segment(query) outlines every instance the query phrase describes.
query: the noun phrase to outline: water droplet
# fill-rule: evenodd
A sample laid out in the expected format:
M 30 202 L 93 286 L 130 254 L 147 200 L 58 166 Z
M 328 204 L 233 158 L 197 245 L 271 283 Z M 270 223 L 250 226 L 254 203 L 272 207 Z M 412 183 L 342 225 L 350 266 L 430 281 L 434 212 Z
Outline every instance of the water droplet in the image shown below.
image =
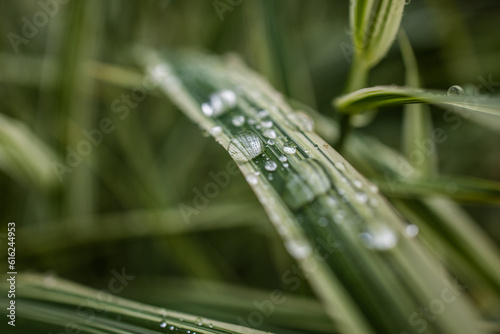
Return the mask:
M 232 118 L 232 123 L 234 126 L 241 127 L 245 122 L 245 117 L 242 115 L 237 115 Z
M 284 168 L 288 168 L 289 166 L 289 164 L 288 163 L 284 163 L 283 166 Z
M 257 123 L 256 119 L 252 118 L 251 117 L 248 121 L 249 124 L 252 125 L 256 124 Z
M 174 326 L 170 326 L 169 329 L 170 330 L 172 331 L 176 328 Z
M 219 94 L 226 108 L 233 108 L 236 106 L 237 102 L 236 94 L 233 91 L 229 90 L 222 90 Z
M 364 193 L 359 192 L 355 194 L 355 200 L 360 203 L 363 204 L 367 203 L 368 200 L 368 196 Z
M 275 144 L 274 140 L 270 139 L 266 142 L 270 145 L 274 145 Z
M 454 85 L 450 87 L 447 92 L 447 96 L 457 96 L 462 95 L 464 94 L 464 90 L 461 86 L 457 85 Z
M 272 174 L 269 174 L 267 177 L 268 180 L 271 181 L 274 179 Z
M 377 193 L 379 190 L 378 186 L 374 184 L 370 184 L 369 187 L 370 191 L 374 193 Z
M 335 162 L 335 166 L 336 166 L 338 170 L 343 171 L 347 170 L 346 169 L 343 163 L 344 162 L 339 161 L 337 162 Z
M 276 137 L 276 131 L 272 129 L 266 129 L 265 131 L 264 129 L 263 135 L 268 138 L 273 139 L 277 138 Z
M 204 321 L 203 320 L 201 317 L 197 317 L 195 320 L 195 324 L 199 326 L 202 326 Z
M 273 126 L 273 122 L 270 120 L 265 120 L 267 121 L 263 121 L 260 123 L 262 127 L 267 128 L 271 128 Z
M 419 231 L 419 229 L 417 225 L 411 224 L 407 226 L 406 225 L 405 231 L 406 235 L 411 238 L 412 238 L 418 235 Z
M 288 154 L 295 154 L 296 152 L 296 147 L 294 143 L 292 142 L 286 142 L 283 147 L 284 152 Z
M 261 110 L 257 113 L 257 117 L 262 118 L 264 118 L 268 116 L 269 114 L 270 113 L 266 110 Z
M 314 122 L 311 117 L 307 114 L 301 111 L 299 111 L 292 113 L 289 117 L 289 118 L 301 131 L 308 132 L 312 132 L 314 129 Z
M 221 97 L 217 94 L 214 94 L 210 96 L 210 104 L 212 108 L 213 112 L 213 116 L 215 116 L 221 114 L 224 110 L 225 108 L 224 103 Z
M 359 180 L 354 180 L 353 182 L 354 186 L 360 189 L 362 188 L 362 182 Z
M 167 325 L 168 324 L 164 321 L 160 323 L 160 327 L 163 328 L 165 328 Z
M 397 245 L 398 239 L 397 235 L 395 234 L 393 230 L 387 227 L 383 227 L 377 231 L 374 231 L 370 233 L 365 232 L 360 234 L 359 237 L 362 242 L 366 248 L 371 249 L 382 251 L 388 250 L 393 248 Z
M 270 160 L 265 163 L 265 168 L 267 171 L 271 171 L 271 172 L 276 170 L 277 168 L 277 163 L 272 160 Z
M 209 328 L 213 328 L 214 327 L 212 323 L 209 323 L 208 326 Z
M 229 144 L 228 151 L 232 158 L 237 161 L 244 162 L 248 161 L 254 158 L 263 153 L 264 149 L 264 145 L 260 138 L 254 133 L 250 131 L 241 131 L 237 136 L 232 139 Z
M 203 114 L 207 116 L 208 117 L 212 117 L 214 115 L 214 111 L 212 107 L 209 103 L 203 103 L 201 107 Z
M 280 161 L 282 162 L 286 162 L 287 161 L 287 157 L 283 155 L 282 154 L 279 158 Z
M 258 177 L 252 174 L 251 174 L 246 177 L 246 180 L 249 184 L 254 185 L 258 184 Z
M 210 129 L 210 134 L 215 137 L 216 136 L 220 135 L 222 132 L 222 127 L 220 126 L 215 126 Z
M 312 252 L 311 248 L 308 243 L 304 241 L 294 240 L 290 240 L 285 243 L 285 246 L 290 255 L 296 259 L 303 259 L 309 256 Z

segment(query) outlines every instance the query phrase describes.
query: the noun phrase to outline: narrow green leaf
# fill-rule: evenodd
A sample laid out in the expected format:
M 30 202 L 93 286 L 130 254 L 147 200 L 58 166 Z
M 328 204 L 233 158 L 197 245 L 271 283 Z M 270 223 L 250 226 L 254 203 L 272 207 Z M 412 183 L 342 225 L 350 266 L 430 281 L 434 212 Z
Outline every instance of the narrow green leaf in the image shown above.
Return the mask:
M 412 154 L 420 151 L 420 146 L 424 143 L 431 143 L 432 149 L 429 153 L 424 155 L 420 161 L 411 164 L 418 172 L 419 176 L 425 176 L 429 177 L 437 173 L 437 152 L 434 141 L 432 141 L 432 120 L 429 107 L 423 104 L 409 104 L 404 106 L 403 132 L 403 150 L 407 159 L 411 161 Z M 417 61 L 410 43 L 404 31 L 402 29 L 399 34 L 399 44 L 406 70 L 406 85 L 409 87 L 419 88 L 421 85 Z
M 55 152 L 38 137 L 25 124 L 0 113 L 0 169 L 5 173 L 17 181 L 23 184 L 32 185 L 38 188 L 46 189 L 54 186 L 58 181 L 55 173 L 52 168 L 52 164 L 56 156 Z
M 204 334 L 245 333 L 252 333 L 263 334 L 264 332 L 240 326 L 203 318 L 197 316 L 147 305 L 117 297 L 112 295 L 106 290 L 95 290 L 67 281 L 58 278 L 36 274 L 18 274 L 16 284 L 16 298 L 17 314 L 20 320 L 17 327 L 28 328 L 33 332 L 41 327 L 48 328 L 46 332 L 62 330 L 70 328 L 81 333 L 118 333 L 122 334 L 149 333 L 198 333 Z M 116 273 L 127 283 L 133 282 L 134 276 L 121 272 Z M 1 305 L 8 302 L 6 296 L 1 296 L 0 301 Z M 122 283 L 114 278 L 111 282 Z M 2 283 L 2 288 L 6 288 L 6 283 Z
M 369 68 L 375 66 L 386 54 L 393 42 L 397 34 L 402 17 L 405 4 L 404 0 L 360 0 L 362 1 L 351 0 L 350 7 L 350 21 L 352 32 L 354 46 L 356 49 L 356 55 L 360 63 L 366 64 Z
M 490 180 L 452 176 L 440 175 L 434 178 L 422 178 L 424 177 L 415 178 L 394 176 L 390 177 L 373 179 L 379 186 L 383 193 L 388 196 L 401 197 L 422 197 L 440 195 L 446 196 L 458 201 L 468 203 L 500 204 L 500 183 Z
M 422 305 L 426 305 L 446 288 L 446 276 L 437 261 L 417 242 L 406 234 L 406 224 L 372 185 L 314 132 L 307 116 L 292 111 L 281 95 L 233 56 L 221 62 L 218 58 L 193 52 L 171 53 L 161 56 L 150 51 L 142 51 L 137 57 L 160 84 L 160 88 L 196 123 L 215 138 L 231 155 L 257 196 L 283 240 L 287 250 L 298 261 L 329 315 L 342 331 L 356 333 L 398 332 L 411 330 L 407 319 Z M 428 325 L 432 332 L 447 332 L 466 333 L 479 331 L 475 322 L 476 314 L 464 297 L 447 306 L 447 312 Z
M 467 110 L 496 115 L 500 115 L 500 98 L 496 97 L 491 98 L 483 96 L 463 95 L 456 95 L 448 96 L 446 91 L 434 91 L 408 87 L 380 86 L 361 89 L 337 98 L 334 102 L 335 106 L 343 112 L 354 114 L 367 109 L 389 106 L 395 106 L 416 103 L 429 103 L 444 107 L 451 108 L 456 111 L 464 113 L 464 117 L 469 116 L 462 110 Z

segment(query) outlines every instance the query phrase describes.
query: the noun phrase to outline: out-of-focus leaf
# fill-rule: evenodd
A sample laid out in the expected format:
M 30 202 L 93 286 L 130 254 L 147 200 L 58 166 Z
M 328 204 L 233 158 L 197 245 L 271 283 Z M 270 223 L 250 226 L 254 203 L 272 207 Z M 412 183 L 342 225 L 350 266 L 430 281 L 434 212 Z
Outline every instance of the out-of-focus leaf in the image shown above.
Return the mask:
M 385 178 L 373 179 L 387 196 L 404 197 L 420 197 L 440 195 L 444 195 L 461 202 L 472 203 L 479 203 L 500 204 L 500 183 L 490 180 L 472 178 L 448 176 L 440 175 L 434 178 L 413 178 L 391 177 L 387 175 Z
M 0 169 L 14 179 L 21 183 L 39 188 L 46 189 L 51 187 L 57 184 L 57 177 L 53 170 L 51 165 L 56 156 L 55 152 L 30 130 L 26 125 L 21 122 L 0 113 Z

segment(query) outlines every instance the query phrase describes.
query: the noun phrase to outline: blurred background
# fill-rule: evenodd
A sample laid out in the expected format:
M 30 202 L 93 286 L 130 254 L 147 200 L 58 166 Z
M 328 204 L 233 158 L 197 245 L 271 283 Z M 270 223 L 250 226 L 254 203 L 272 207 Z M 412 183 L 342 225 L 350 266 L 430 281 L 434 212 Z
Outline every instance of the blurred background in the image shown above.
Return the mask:
M 276 326 L 306 328 L 310 332 L 329 332 L 328 323 L 304 279 L 292 286 L 284 279 L 301 275 L 288 255 L 242 175 L 233 176 L 209 201 L 196 207 L 197 194 L 213 179 L 213 174 L 225 170 L 230 159 L 224 149 L 206 136 L 158 91 L 141 89 L 144 80 L 132 51 L 137 44 L 159 49 L 187 47 L 207 50 L 217 54 L 236 53 L 285 95 L 326 115 L 336 117 L 331 101 L 343 91 L 352 55 L 348 17 L 348 1 L 248 0 L 235 1 L 165 0 L 119 1 L 78 0 L 0 1 L 1 24 L 0 59 L 0 238 L 5 242 L 7 221 L 17 223 L 17 271 L 34 271 L 55 275 L 100 289 L 107 288 L 113 270 L 135 276 L 119 296 L 234 323 L 254 309 L 252 301 L 266 300 L 273 289 L 287 291 L 287 302 L 263 322 L 266 330 Z M 445 90 L 452 85 L 469 85 L 484 95 L 500 93 L 500 35 L 498 31 L 500 4 L 497 0 L 470 1 L 438 0 L 409 2 L 402 23 L 416 54 L 424 87 Z M 473 176 L 500 181 L 500 138 L 498 122 L 485 121 L 482 127 L 469 121 L 446 122 L 443 110 L 433 108 L 434 126 L 443 128 L 449 139 L 438 146 L 439 168 L 445 174 Z M 373 123 L 355 130 L 372 136 L 393 148 L 401 149 L 402 109 L 392 108 L 379 113 Z M 368 84 L 404 84 L 404 65 L 396 42 L 388 56 L 372 72 Z M 500 242 L 499 209 L 492 205 L 463 205 L 492 239 Z M 310 309 L 310 315 L 296 314 L 297 309 Z M 187 216 L 181 204 L 194 209 Z

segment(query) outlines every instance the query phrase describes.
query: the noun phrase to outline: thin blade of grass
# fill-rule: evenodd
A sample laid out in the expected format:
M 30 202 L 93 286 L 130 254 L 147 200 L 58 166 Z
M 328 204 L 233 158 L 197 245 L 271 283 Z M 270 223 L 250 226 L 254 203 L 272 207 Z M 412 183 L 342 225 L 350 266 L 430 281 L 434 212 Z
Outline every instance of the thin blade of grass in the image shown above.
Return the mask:
M 446 91 L 434 91 L 408 87 L 379 86 L 375 86 L 358 90 L 340 97 L 333 102 L 340 111 L 351 114 L 355 114 L 367 109 L 391 106 L 396 106 L 417 103 L 425 103 L 434 104 L 439 106 L 452 108 L 458 112 L 462 112 L 462 109 L 496 115 L 500 116 L 500 98 L 496 97 L 477 96 L 467 95 L 448 96 Z
M 53 188 L 58 182 L 56 175 L 52 169 L 52 162 L 57 156 L 55 152 L 29 129 L 25 124 L 0 113 L 0 169 L 21 184 L 30 185 L 40 189 L 45 189 Z
M 229 57 L 224 63 L 217 58 L 192 52 L 172 53 L 161 56 L 151 51 L 142 51 L 137 58 L 160 83 L 160 88 L 196 123 L 215 138 L 233 157 L 281 236 L 288 251 L 300 264 L 313 288 L 321 299 L 326 312 L 343 331 L 357 333 L 396 332 L 409 328 L 408 318 L 421 305 L 427 304 L 446 288 L 444 271 L 437 262 L 414 240 L 405 236 L 405 224 L 372 184 L 356 171 L 335 151 L 313 132 L 309 121 L 291 110 L 280 94 L 234 57 Z M 476 330 L 475 313 L 465 298 L 450 305 L 446 312 L 428 326 L 433 332 L 450 331 L 465 333 Z M 230 95 L 231 106 L 222 110 L 217 102 L 222 93 Z M 247 121 L 242 124 L 234 124 L 241 116 Z M 285 166 L 281 156 L 288 158 Z
M 437 173 L 437 152 L 434 141 L 432 141 L 432 119 L 428 106 L 423 104 L 409 104 L 404 106 L 403 135 L 403 150 L 407 159 L 412 162 L 411 155 L 421 151 L 420 145 L 431 142 L 432 148 L 428 154 L 424 154 L 420 161 L 412 163 L 413 167 L 418 171 L 419 176 L 425 176 L 429 177 Z M 417 61 L 410 43 L 404 31 L 405 30 L 401 30 L 398 38 L 399 44 L 406 70 L 406 86 L 418 88 L 421 86 Z
M 396 174 L 391 177 L 385 178 L 375 178 L 371 180 L 377 183 L 380 188 L 386 196 L 403 197 L 422 197 L 440 195 L 446 196 L 459 202 L 481 204 L 500 204 L 500 183 L 490 180 L 453 176 L 440 175 L 434 178 L 427 178 L 421 177 L 415 178 L 401 177 Z
M 103 290 L 99 291 L 57 278 L 35 274 L 19 274 L 17 278 L 16 304 L 19 317 L 23 319 L 22 326 L 30 326 L 33 331 L 41 326 L 49 327 L 48 331 L 68 328 L 68 324 L 84 333 L 166 333 L 190 333 L 214 334 L 235 333 L 254 333 L 263 334 L 264 332 L 213 320 L 206 319 L 193 315 L 146 305 L 114 296 Z M 2 304 L 8 301 L 3 296 L 0 300 Z M 7 283 L 3 283 L 4 288 Z

